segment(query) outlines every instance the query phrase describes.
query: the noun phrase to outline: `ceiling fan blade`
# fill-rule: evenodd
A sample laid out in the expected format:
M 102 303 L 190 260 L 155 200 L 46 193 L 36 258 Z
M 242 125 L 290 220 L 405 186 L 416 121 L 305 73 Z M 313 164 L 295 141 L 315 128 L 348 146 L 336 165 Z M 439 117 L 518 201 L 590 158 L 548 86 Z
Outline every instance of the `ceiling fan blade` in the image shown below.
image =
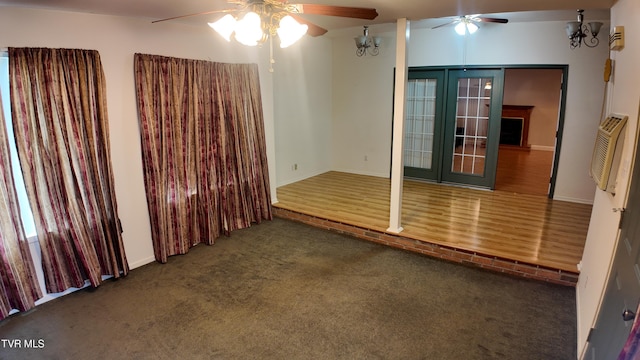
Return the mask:
M 292 14 L 288 14 L 293 17 L 296 21 L 302 24 L 306 24 L 308 27 L 307 34 L 314 37 L 320 36 L 326 33 L 328 31 L 327 30 L 301 17 L 296 14 L 290 13 Z
M 475 20 L 483 22 L 502 23 L 508 23 L 508 19 L 498 18 L 480 17 L 474 17 L 473 20 Z
M 434 29 L 435 29 L 451 25 L 459 22 L 460 20 L 458 19 L 456 19 L 449 22 L 438 25 L 434 27 L 431 28 Z
M 196 16 L 209 14 L 220 13 L 226 13 L 238 11 L 235 9 L 225 9 L 223 10 L 218 10 L 208 11 L 190 14 L 171 17 L 152 21 L 152 23 L 156 23 L 161 22 L 178 19 L 183 18 Z
M 309 4 L 290 4 L 291 6 L 295 6 L 299 14 L 325 15 L 332 16 L 353 18 L 373 20 L 378 16 L 378 14 L 375 8 L 370 8 L 348 7 L 327 5 Z

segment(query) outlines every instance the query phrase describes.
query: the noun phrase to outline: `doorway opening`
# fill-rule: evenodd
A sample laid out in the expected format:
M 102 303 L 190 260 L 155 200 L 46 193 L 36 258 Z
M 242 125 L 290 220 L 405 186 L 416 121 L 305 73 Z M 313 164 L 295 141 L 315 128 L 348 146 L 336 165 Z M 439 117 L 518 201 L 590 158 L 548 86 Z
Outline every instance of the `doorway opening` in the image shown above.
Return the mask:
M 527 194 L 543 195 L 552 198 L 555 184 L 563 124 L 567 66 L 563 65 L 513 66 L 489 67 L 448 67 L 410 68 L 409 75 L 404 153 L 405 176 L 429 181 L 442 182 Z
M 563 68 L 506 68 L 504 77 L 503 108 L 495 188 L 497 190 L 527 194 L 551 196 L 554 165 L 554 156 L 556 152 L 556 130 L 561 129 L 559 125 L 562 96 L 562 85 L 564 73 Z

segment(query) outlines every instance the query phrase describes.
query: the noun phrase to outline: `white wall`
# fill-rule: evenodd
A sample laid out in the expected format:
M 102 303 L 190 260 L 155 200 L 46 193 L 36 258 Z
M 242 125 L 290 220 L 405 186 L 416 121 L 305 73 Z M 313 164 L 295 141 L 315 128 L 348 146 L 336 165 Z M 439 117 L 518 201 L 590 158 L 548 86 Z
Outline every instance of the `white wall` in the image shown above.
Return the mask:
M 578 335 L 578 354 L 582 354 L 586 347 L 586 338 L 591 327 L 595 325 L 598 308 L 602 297 L 615 248 L 618 232 L 619 214 L 612 211 L 613 208 L 624 207 L 628 190 L 638 127 L 638 113 L 640 94 L 638 65 L 640 61 L 640 42 L 634 37 L 640 35 L 640 25 L 637 21 L 640 17 L 640 2 L 633 0 L 618 0 L 611 10 L 611 26 L 625 26 L 625 48 L 621 51 L 611 53 L 615 68 L 610 87 L 607 112 L 625 114 L 629 116 L 625 138 L 625 143 L 615 196 L 596 189 L 591 221 L 581 264 L 581 274 L 577 285 Z
M 333 170 L 376 176 L 388 177 L 390 173 L 392 116 L 395 56 L 395 33 L 382 33 L 384 45 L 377 57 L 368 56 L 356 57 L 354 37 L 362 33 L 362 28 L 350 31 L 346 31 L 344 36 L 335 38 L 333 48 L 333 126 L 332 130 Z M 379 35 L 374 31 L 370 35 Z
M 277 49 L 274 67 L 275 119 L 275 146 L 277 163 L 276 170 L 277 186 L 281 186 L 323 173 L 330 170 L 332 153 L 331 144 L 332 108 L 331 104 L 332 78 L 327 75 L 332 73 L 332 51 L 331 40 L 326 37 L 313 37 L 306 36 L 297 43 L 285 49 Z
M 593 144 L 600 115 L 604 86 L 602 79 L 602 68 L 607 55 L 607 46 L 570 50 L 564 28 L 565 22 L 489 24 L 465 40 L 448 27 L 433 30 L 412 28 L 409 52 L 409 66 L 468 65 L 550 64 L 569 65 L 567 103 L 564 134 L 555 193 L 555 199 L 592 203 L 595 186 L 588 173 Z M 383 32 L 383 53 L 377 57 L 357 58 L 354 53 L 353 37 L 361 29 L 350 29 L 339 34 L 334 42 L 333 72 L 334 86 L 333 107 L 334 120 L 333 129 L 334 169 L 344 171 L 382 176 L 388 176 L 390 167 L 391 131 L 395 37 L 393 32 Z M 376 26 L 371 26 L 371 34 L 378 34 Z M 606 34 L 609 29 L 605 26 L 602 31 Z M 364 155 L 368 155 L 368 161 L 364 161 Z
M 138 122 L 134 91 L 133 58 L 136 52 L 223 62 L 246 63 L 257 63 L 259 67 L 264 111 L 267 147 L 272 193 L 275 197 L 275 164 L 273 90 L 272 74 L 268 72 L 268 49 L 250 48 L 222 40 L 203 22 L 204 26 L 190 26 L 174 22 L 151 24 L 150 20 L 54 11 L 32 10 L 2 7 L 0 13 L 0 48 L 13 47 L 37 47 L 94 49 L 100 52 L 107 85 L 107 97 L 110 126 L 111 151 L 117 201 L 124 231 L 123 235 L 126 252 L 131 269 L 154 261 L 146 199 L 144 188 Z

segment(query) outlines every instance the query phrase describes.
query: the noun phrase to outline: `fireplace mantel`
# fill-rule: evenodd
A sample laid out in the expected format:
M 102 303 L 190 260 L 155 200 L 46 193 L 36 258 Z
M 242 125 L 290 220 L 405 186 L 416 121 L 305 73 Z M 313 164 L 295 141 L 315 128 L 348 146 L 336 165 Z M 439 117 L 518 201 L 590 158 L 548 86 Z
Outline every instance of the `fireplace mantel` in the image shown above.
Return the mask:
M 530 147 L 528 140 L 530 117 L 532 111 L 535 106 L 523 105 L 503 105 L 502 112 L 502 118 L 522 118 L 522 128 L 521 141 L 519 145 L 506 145 L 504 146 L 516 147 L 524 149 L 529 149 Z

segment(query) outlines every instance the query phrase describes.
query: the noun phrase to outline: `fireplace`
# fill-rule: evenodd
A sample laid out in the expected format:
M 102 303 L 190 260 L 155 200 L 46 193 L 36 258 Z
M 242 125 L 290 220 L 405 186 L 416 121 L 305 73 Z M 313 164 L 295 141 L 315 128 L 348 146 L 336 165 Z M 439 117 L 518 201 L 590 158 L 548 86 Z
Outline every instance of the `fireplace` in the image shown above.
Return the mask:
M 523 149 L 529 149 L 530 147 L 528 140 L 530 117 L 533 106 L 513 105 L 503 105 L 500 135 L 500 145 L 503 146 L 515 147 Z
M 501 145 L 509 145 L 522 147 L 523 143 L 522 138 L 524 126 L 524 118 L 502 117 L 501 121 L 500 142 Z

